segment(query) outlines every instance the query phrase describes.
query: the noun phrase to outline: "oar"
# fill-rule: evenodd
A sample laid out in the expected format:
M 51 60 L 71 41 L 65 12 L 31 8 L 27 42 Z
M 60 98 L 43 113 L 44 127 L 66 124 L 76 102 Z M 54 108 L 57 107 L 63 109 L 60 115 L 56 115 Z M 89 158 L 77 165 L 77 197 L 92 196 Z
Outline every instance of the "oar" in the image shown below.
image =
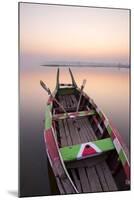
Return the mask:
M 40 80 L 40 83 L 41 85 L 45 90 L 48 94 L 49 96 L 50 94 L 50 96 L 59 106 L 64 112 L 68 115 L 68 114 L 62 104 L 59 103 L 57 99 L 53 96 L 50 90 L 42 80 Z
M 86 79 L 84 79 L 80 90 L 80 95 L 77 107 L 76 111 L 77 113 L 79 109 L 82 96 L 82 92 L 84 88 L 86 83 Z

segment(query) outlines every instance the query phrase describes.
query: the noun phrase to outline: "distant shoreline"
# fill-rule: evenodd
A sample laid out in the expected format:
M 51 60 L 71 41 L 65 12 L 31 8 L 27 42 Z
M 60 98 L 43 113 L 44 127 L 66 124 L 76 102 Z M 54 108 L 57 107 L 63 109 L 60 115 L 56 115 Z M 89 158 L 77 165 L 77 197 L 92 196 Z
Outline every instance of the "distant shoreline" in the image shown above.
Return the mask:
M 105 68 L 103 67 L 107 68 L 105 67 L 110 68 L 125 68 L 129 69 L 130 67 L 129 66 L 121 65 L 110 65 L 112 64 L 108 65 L 104 64 L 106 65 L 99 64 L 97 65 L 91 64 L 93 65 L 89 64 L 80 64 L 82 65 L 78 64 L 79 65 L 75 64 L 44 64 L 39 66 L 53 67 L 95 67 L 102 68 L 100 67 Z

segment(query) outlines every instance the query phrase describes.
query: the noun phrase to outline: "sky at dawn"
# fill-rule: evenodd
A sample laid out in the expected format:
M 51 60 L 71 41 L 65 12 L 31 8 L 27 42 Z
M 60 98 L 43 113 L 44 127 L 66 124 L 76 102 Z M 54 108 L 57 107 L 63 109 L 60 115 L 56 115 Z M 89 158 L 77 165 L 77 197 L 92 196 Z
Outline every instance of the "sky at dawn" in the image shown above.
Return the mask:
M 73 61 L 86 62 L 103 62 L 127 64 L 129 63 L 129 10 L 114 9 L 110 9 L 82 7 L 59 6 L 40 4 L 34 4 L 20 3 L 20 49 L 21 55 L 27 59 L 32 57 L 41 58 L 44 63 L 48 61 L 62 61 L 69 62 Z

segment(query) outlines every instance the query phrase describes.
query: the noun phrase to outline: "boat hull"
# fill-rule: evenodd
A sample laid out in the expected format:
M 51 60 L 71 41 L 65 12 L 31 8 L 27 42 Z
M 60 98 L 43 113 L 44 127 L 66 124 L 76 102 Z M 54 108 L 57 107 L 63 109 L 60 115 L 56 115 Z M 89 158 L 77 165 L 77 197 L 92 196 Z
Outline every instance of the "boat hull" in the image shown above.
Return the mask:
M 55 90 L 48 100 L 45 112 L 45 125 L 44 138 L 48 157 L 56 179 L 59 190 L 61 194 L 65 194 L 87 192 L 109 191 L 124 190 L 130 190 L 130 167 L 128 151 L 120 135 L 105 115 L 88 95 L 79 88 L 77 86 L 73 78 L 72 79 L 72 85 L 61 84 L 60 86 L 58 79 L 59 73 L 57 73 L 57 85 Z M 80 95 L 81 99 L 80 106 L 78 112 L 76 112 L 77 107 Z M 60 104 L 56 104 L 57 100 Z M 77 148 L 79 151 L 75 152 Z M 65 111 L 61 108 L 64 107 Z

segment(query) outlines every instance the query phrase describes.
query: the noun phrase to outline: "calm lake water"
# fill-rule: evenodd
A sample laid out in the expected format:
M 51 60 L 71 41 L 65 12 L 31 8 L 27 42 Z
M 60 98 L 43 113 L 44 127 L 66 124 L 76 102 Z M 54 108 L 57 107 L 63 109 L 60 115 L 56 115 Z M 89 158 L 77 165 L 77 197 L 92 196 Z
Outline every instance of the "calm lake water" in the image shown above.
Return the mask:
M 44 67 L 38 66 L 33 67 L 29 66 L 20 69 L 20 187 L 22 196 L 43 195 L 47 195 L 56 194 L 57 191 L 54 180 L 52 177 L 52 173 L 48 163 L 46 154 L 44 141 L 43 136 L 44 127 L 43 122 L 44 118 L 45 106 L 48 97 L 44 90 L 40 87 L 39 81 L 42 80 L 49 86 L 51 90 L 54 90 L 56 81 L 56 74 L 57 68 Z M 105 68 L 71 67 L 71 68 L 78 86 L 81 86 L 83 79 L 87 79 L 86 85 L 84 90 L 89 96 L 93 98 L 95 102 L 98 106 L 104 112 L 108 118 L 120 133 L 129 149 L 129 136 L 130 132 L 129 121 L 129 76 L 129 69 Z M 60 83 L 70 83 L 71 81 L 68 70 L 68 68 L 60 68 Z

